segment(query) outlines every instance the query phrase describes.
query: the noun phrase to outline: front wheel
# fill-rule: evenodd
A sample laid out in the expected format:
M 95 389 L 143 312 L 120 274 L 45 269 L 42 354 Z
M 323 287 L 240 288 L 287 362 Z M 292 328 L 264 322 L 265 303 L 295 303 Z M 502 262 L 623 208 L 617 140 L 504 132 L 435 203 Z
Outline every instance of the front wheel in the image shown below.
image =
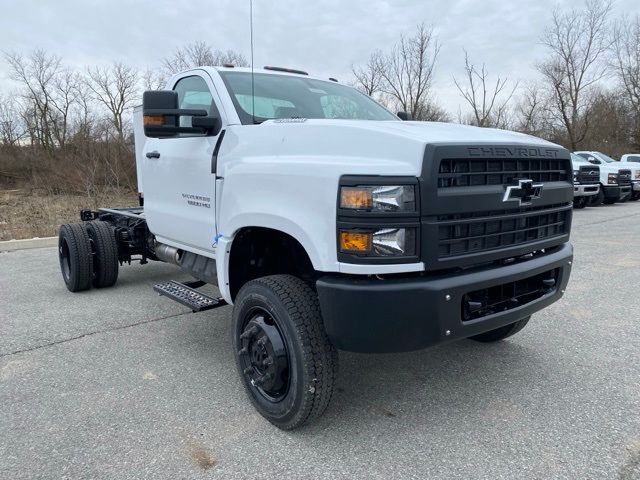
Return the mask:
M 605 198 L 604 193 L 602 187 L 601 187 L 596 195 L 593 195 L 589 197 L 588 205 L 591 206 L 601 206 Z
M 636 200 L 640 199 L 640 192 L 634 191 L 630 199 L 632 201 L 638 201 Z
M 337 351 L 328 340 L 323 324 L 316 292 L 307 284 L 298 278 L 288 275 L 275 275 L 252 280 L 242 287 L 235 300 L 233 315 L 233 343 L 237 366 L 249 397 L 258 412 L 274 425 L 284 430 L 294 429 L 318 417 L 326 410 L 332 395 L 338 367 Z
M 582 196 L 580 197 L 574 198 L 573 203 L 573 207 L 576 209 L 581 209 L 586 207 L 587 201 L 587 197 Z
M 520 320 L 508 325 L 477 335 L 470 337 L 472 339 L 481 342 L 487 343 L 499 341 L 509 337 L 517 333 L 525 327 L 532 316 L 528 316 Z

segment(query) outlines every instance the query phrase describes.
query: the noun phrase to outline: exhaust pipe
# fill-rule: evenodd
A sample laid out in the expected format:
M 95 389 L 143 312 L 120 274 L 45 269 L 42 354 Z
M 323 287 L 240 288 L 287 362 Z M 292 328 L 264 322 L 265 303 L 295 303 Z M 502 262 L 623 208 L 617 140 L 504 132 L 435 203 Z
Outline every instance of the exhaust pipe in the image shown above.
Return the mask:
M 155 247 L 155 254 L 158 259 L 164 262 L 179 265 L 181 264 L 183 251 L 171 246 L 164 244 L 157 243 Z

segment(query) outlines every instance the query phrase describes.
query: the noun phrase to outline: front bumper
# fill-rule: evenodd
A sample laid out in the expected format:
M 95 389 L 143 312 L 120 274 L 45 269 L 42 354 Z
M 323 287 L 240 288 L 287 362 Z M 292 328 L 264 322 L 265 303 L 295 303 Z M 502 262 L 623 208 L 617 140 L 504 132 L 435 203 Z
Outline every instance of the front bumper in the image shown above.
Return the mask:
M 632 187 L 634 192 L 640 192 L 640 181 L 633 181 L 632 183 Z
M 620 199 L 622 200 L 631 196 L 633 191 L 633 189 L 632 185 L 626 185 L 620 187 Z
M 554 251 L 517 263 L 498 266 L 494 264 L 457 273 L 441 274 L 425 277 L 415 277 L 376 279 L 334 275 L 323 276 L 316 282 L 324 325 L 330 340 L 336 348 L 350 351 L 374 353 L 410 351 L 479 334 L 512 323 L 546 307 L 561 297 L 569 280 L 573 250 L 571 244 L 565 243 Z M 462 306 L 465 295 L 482 289 L 504 285 L 540 275 L 551 270 L 558 271 L 555 286 L 538 298 L 507 310 L 466 321 L 462 321 Z
M 586 196 L 590 196 L 595 195 L 599 193 L 600 185 L 598 184 L 574 184 L 574 197 Z
M 621 196 L 621 190 L 620 186 L 616 185 L 607 185 L 602 187 L 605 198 L 614 199 L 619 199 Z

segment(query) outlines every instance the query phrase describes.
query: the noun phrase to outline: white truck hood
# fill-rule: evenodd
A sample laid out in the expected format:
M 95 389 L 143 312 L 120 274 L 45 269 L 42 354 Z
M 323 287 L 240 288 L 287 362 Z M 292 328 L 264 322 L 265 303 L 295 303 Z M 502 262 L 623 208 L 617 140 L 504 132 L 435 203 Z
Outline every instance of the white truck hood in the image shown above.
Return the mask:
M 545 148 L 562 148 L 552 143 L 529 135 L 504 130 L 484 128 L 449 123 L 429 122 L 378 121 L 311 119 L 267 120 L 258 126 L 234 126 L 229 129 L 229 138 L 225 137 L 224 148 L 233 158 L 268 157 L 271 163 L 288 163 L 289 159 L 312 165 L 324 164 L 328 169 L 340 169 L 342 174 L 403 175 L 420 175 L 426 144 L 502 145 L 523 146 Z M 259 152 L 246 146 L 260 145 Z

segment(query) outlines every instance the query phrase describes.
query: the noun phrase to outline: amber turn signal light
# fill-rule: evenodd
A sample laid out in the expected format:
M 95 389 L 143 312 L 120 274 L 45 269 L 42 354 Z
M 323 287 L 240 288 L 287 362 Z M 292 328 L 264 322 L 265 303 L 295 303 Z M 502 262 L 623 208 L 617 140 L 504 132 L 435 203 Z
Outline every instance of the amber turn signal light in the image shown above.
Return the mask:
M 357 209 L 371 209 L 373 206 L 373 201 L 371 189 L 366 187 L 342 187 L 341 189 L 340 208 Z
M 160 126 L 164 125 L 164 116 L 162 115 L 144 115 L 143 120 L 144 125 L 146 126 L 150 125 L 155 126 Z
M 368 233 L 348 231 L 340 231 L 340 248 L 342 252 L 363 253 L 370 252 L 372 245 L 372 233 Z

